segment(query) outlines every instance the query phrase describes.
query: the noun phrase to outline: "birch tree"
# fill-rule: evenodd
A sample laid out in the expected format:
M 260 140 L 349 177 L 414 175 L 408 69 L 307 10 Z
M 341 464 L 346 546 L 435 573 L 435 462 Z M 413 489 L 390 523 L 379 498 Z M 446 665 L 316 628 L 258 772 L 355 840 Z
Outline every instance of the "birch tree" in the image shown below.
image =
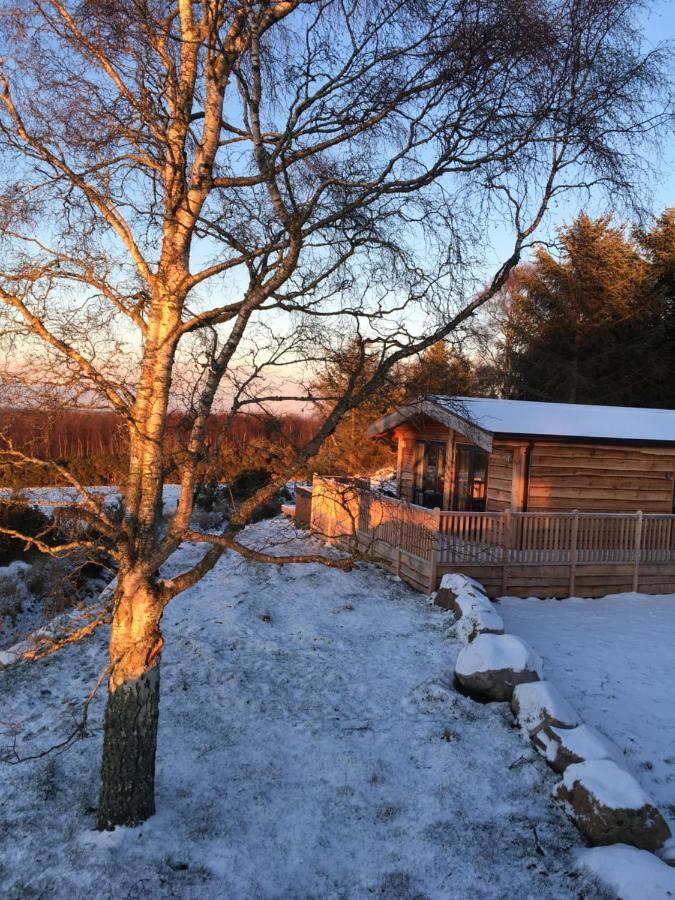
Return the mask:
M 130 439 L 122 524 L 110 520 L 98 499 L 79 484 L 78 515 L 92 526 L 119 565 L 110 636 L 99 827 L 139 823 L 153 813 L 163 611 L 172 599 L 199 581 L 227 548 L 275 564 L 277 557 L 245 549 L 239 532 L 279 483 L 310 461 L 344 416 L 381 384 L 393 366 L 458 330 L 499 289 L 535 235 L 551 203 L 571 191 L 599 188 L 626 195 L 643 169 L 640 149 L 670 116 L 664 50 L 642 51 L 635 0 L 109 0 L 6 0 L 1 15 L 3 53 L 0 74 L 0 294 L 6 377 L 34 393 L 49 392 L 62 403 L 111 408 L 123 418 Z M 189 524 L 209 414 L 221 394 L 233 411 L 307 393 L 275 373 L 305 370 L 349 333 L 355 337 L 363 360 L 378 360 L 364 379 L 359 364 L 330 402 L 329 414 L 276 480 L 243 502 L 219 537 L 195 532 Z M 189 424 L 179 469 L 180 503 L 167 531 L 159 529 L 167 414 L 180 400 Z M 168 578 L 160 568 L 186 538 L 206 544 L 200 563 Z M 492 227 L 510 239 L 500 259 L 487 251 Z

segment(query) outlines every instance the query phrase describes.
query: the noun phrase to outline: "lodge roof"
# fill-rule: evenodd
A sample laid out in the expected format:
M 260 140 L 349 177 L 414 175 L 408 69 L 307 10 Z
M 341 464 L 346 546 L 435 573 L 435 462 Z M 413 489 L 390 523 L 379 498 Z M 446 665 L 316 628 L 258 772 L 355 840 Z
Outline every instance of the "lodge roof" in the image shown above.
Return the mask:
M 584 439 L 595 441 L 646 443 L 675 443 L 675 411 L 671 410 L 483 398 L 452 397 L 437 395 L 428 395 L 379 419 L 370 426 L 368 432 L 371 437 L 382 435 L 403 422 L 421 415 L 426 415 L 458 431 L 490 451 L 493 436 L 509 436 Z

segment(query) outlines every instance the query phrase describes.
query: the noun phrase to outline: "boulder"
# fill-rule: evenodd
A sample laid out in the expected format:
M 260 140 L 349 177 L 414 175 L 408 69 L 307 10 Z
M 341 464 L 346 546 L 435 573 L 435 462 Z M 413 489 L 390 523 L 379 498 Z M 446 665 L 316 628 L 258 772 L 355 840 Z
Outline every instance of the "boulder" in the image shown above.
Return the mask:
M 566 809 L 585 838 L 593 846 L 623 843 L 654 852 L 663 846 L 671 836 L 670 829 L 658 809 L 633 776 L 628 773 L 611 760 L 603 759 L 569 765 L 564 773 L 562 782 L 555 788 L 554 796 L 565 804 Z
M 553 725 L 565 728 L 574 728 L 579 722 L 578 716 L 567 701 L 557 690 L 554 685 L 547 681 L 541 681 L 534 683 L 526 683 L 518 685 L 514 690 L 511 702 L 511 706 L 519 726 L 533 738 L 544 726 Z
M 563 773 L 568 766 L 586 761 L 608 759 L 620 764 L 621 754 L 618 747 L 593 728 L 583 724 L 573 728 L 559 728 L 552 725 L 544 728 L 537 736 L 535 741 L 545 754 L 548 762 L 556 772 Z
M 675 868 L 675 838 L 672 837 L 666 841 L 663 846 L 658 852 L 659 858 L 665 863 L 672 868 Z
M 459 638 L 465 641 L 471 641 L 480 634 L 484 633 L 499 634 L 504 634 L 504 623 L 491 602 L 483 595 L 473 593 L 465 590 L 457 596 L 453 608 L 457 623 L 456 633 Z
M 434 602 L 437 606 L 454 611 L 454 604 L 457 596 L 464 592 L 469 591 L 475 595 L 485 596 L 485 592 L 481 584 L 473 579 L 459 573 L 448 573 L 442 577 L 438 591 L 434 594 Z
M 675 897 L 675 872 L 666 865 L 654 854 L 626 845 L 617 845 L 580 850 L 575 855 L 577 869 L 596 877 L 608 890 L 604 896 L 626 900 L 664 900 Z
M 455 676 L 460 686 L 471 696 L 477 699 L 491 701 L 501 701 L 510 700 L 515 686 L 522 683 L 540 680 L 542 668 L 541 659 L 522 639 L 511 635 L 480 634 L 460 652 L 455 667 Z

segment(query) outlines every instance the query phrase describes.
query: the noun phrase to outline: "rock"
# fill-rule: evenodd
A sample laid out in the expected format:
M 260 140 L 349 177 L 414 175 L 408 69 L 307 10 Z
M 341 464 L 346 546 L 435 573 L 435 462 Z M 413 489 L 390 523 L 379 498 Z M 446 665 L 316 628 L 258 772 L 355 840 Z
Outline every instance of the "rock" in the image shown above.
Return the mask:
M 569 765 L 564 773 L 562 782 L 554 789 L 554 796 L 564 803 L 569 814 L 587 841 L 594 846 L 623 843 L 654 852 L 663 846 L 671 836 L 670 829 L 658 809 L 633 776 L 628 773 L 611 760 L 603 759 Z
M 579 723 L 578 716 L 567 701 L 557 690 L 554 685 L 547 681 L 541 681 L 534 683 L 526 683 L 517 686 L 514 690 L 511 702 L 511 706 L 519 726 L 534 738 L 543 726 L 554 725 L 564 728 L 572 728 Z
M 662 861 L 672 868 L 675 868 L 675 837 L 672 837 L 666 841 L 661 849 L 656 853 Z
M 491 602 L 485 596 L 465 591 L 457 595 L 453 608 L 455 618 L 458 623 L 456 630 L 457 636 L 465 641 L 471 641 L 480 634 L 484 633 L 499 634 L 504 634 L 504 623 Z
M 575 728 L 547 726 L 537 735 L 535 742 L 544 752 L 549 763 L 556 772 L 561 773 L 570 765 L 592 760 L 610 759 L 620 765 L 621 755 L 618 747 L 593 728 L 582 724 Z
M 455 675 L 460 686 L 470 695 L 478 699 L 492 701 L 502 701 L 511 699 L 514 687 L 518 684 L 540 680 L 542 667 L 541 660 L 527 644 L 519 638 L 511 635 L 480 634 L 460 652 L 455 667 Z
M 454 604 L 457 596 L 464 592 L 469 591 L 477 595 L 484 596 L 486 599 L 484 590 L 479 582 L 459 573 L 448 573 L 442 577 L 439 588 L 434 597 L 434 602 L 437 606 L 454 611 Z
M 607 896 L 624 900 L 664 900 L 675 896 L 675 872 L 666 865 L 654 854 L 625 845 L 624 844 L 580 850 L 576 854 L 576 867 L 598 879 L 607 889 Z

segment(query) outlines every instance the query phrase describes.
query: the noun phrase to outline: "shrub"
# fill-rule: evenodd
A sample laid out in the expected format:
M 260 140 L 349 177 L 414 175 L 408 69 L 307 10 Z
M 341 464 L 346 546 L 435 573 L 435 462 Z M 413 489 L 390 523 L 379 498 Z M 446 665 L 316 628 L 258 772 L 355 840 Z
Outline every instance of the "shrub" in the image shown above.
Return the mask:
M 49 534 L 51 523 L 47 516 L 36 506 L 30 504 L 20 495 L 0 498 L 0 529 L 7 529 L 31 537 L 44 536 L 47 543 L 50 538 Z M 24 556 L 26 551 L 26 545 L 25 541 L 0 532 L 0 565 L 5 565 Z
M 14 625 L 17 615 L 23 611 L 23 604 L 30 598 L 29 589 L 26 580 L 30 572 L 31 567 L 24 563 L 16 561 L 7 566 L 0 568 L 0 618 L 9 617 Z

